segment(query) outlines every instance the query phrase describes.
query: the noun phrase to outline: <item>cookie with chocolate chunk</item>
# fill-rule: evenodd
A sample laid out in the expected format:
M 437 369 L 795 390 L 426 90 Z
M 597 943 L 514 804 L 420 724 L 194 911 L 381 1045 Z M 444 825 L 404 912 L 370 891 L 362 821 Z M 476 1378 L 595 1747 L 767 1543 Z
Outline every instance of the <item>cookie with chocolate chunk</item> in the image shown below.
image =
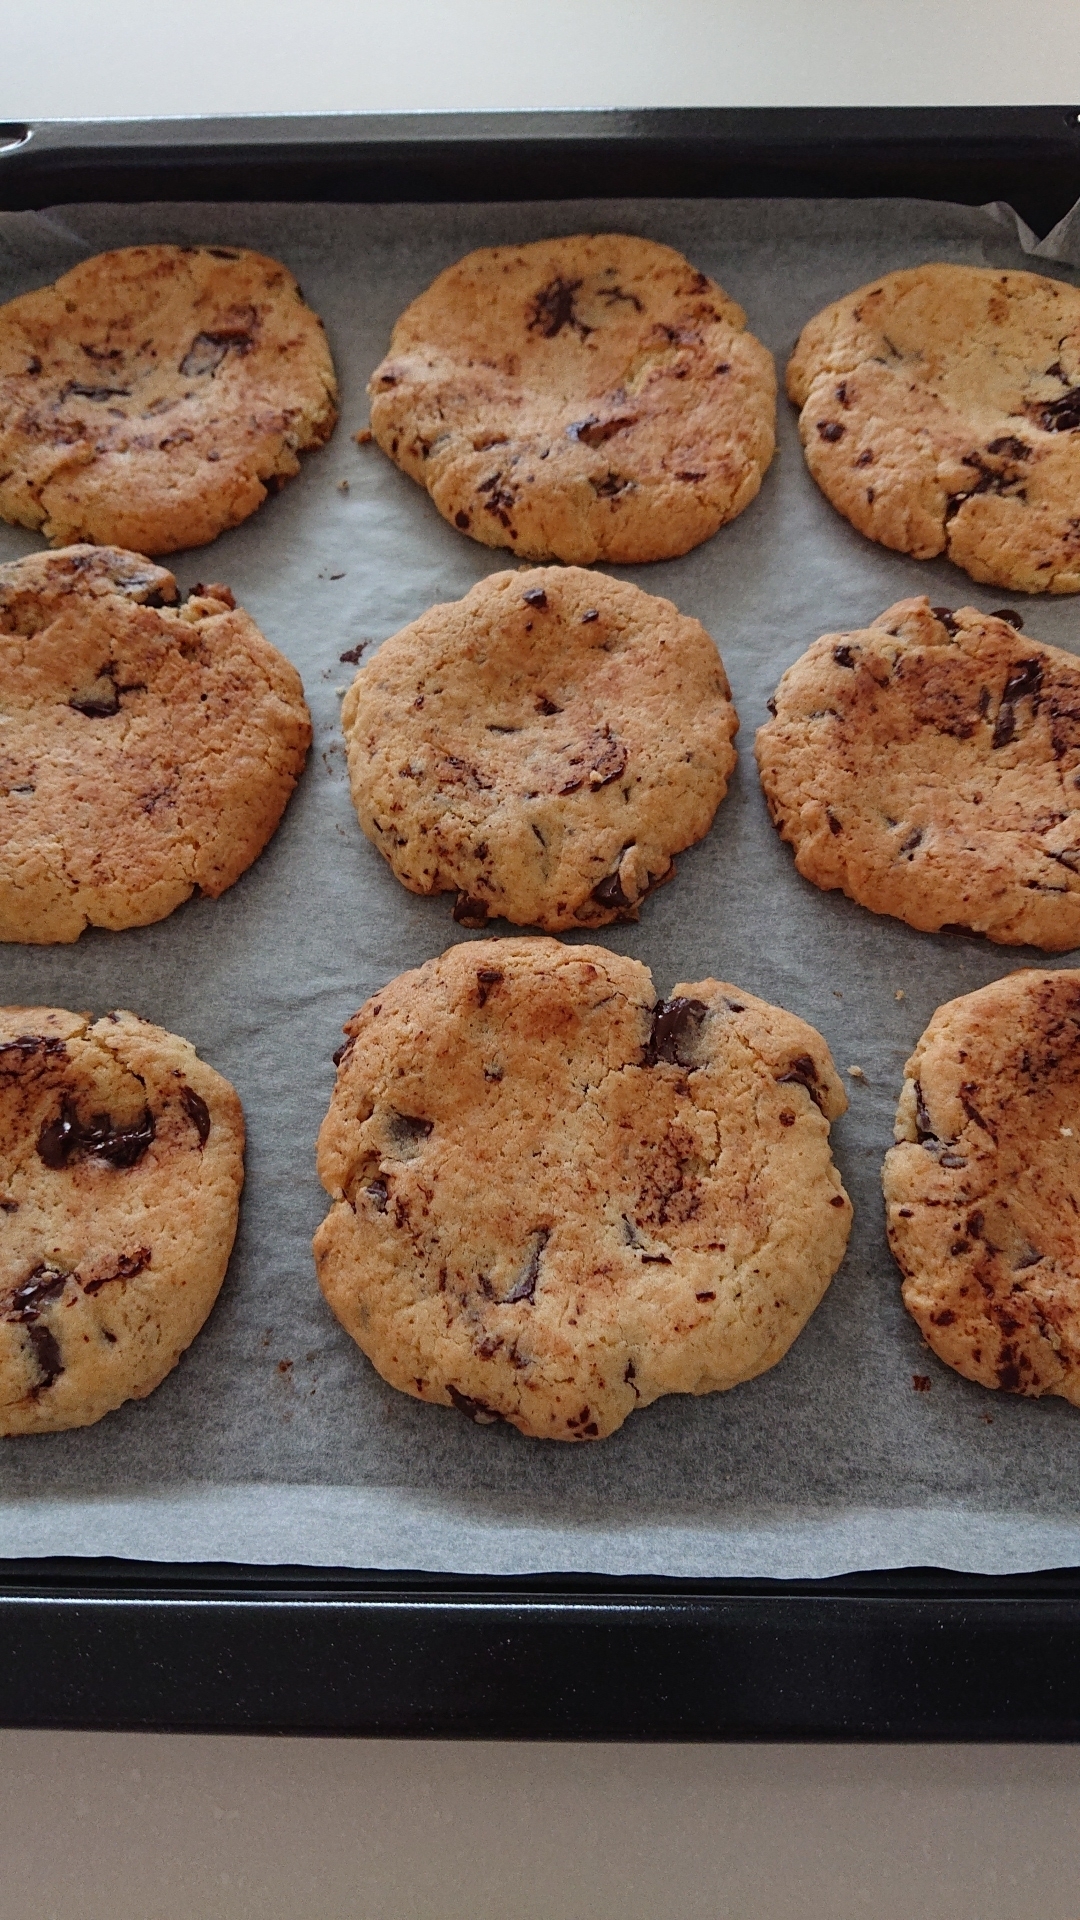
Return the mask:
M 87 259 L 56 282 L 0 306 L 0 517 L 40 532 L 57 545 L 89 540 L 158 555 L 203 544 L 244 520 L 299 467 L 299 452 L 325 443 L 336 421 L 336 381 L 324 330 L 286 267 L 260 254 L 230 248 L 158 245 L 127 248 Z
M 777 1364 L 819 1302 L 845 1251 L 852 1211 L 829 1152 L 829 1126 L 847 1102 L 822 1036 L 798 1018 L 714 979 L 676 987 L 670 1000 L 658 1002 L 648 968 L 602 948 L 515 937 L 467 943 L 392 981 L 348 1022 L 333 1097 L 318 1140 L 318 1171 L 333 1203 L 314 1240 L 319 1283 L 334 1313 L 389 1383 L 419 1399 L 455 1408 L 481 1424 L 504 1420 L 529 1436 L 575 1442 L 604 1437 L 661 1394 L 723 1391 Z
M 741 512 L 755 496 L 774 452 L 776 384 L 772 356 L 745 327 L 745 315 L 720 287 L 669 247 L 624 234 L 581 235 L 473 252 L 442 273 L 397 321 L 388 354 L 370 380 L 372 434 L 385 452 L 428 492 L 442 516 L 476 541 L 536 560 L 642 562 L 683 555 Z
M 859 531 L 883 545 L 922 559 L 944 554 L 978 581 L 1028 592 L 1070 593 L 1080 589 L 1080 290 L 1064 282 L 1028 272 L 933 264 L 885 275 L 824 309 L 805 327 L 787 369 L 787 392 L 800 411 L 800 433 L 808 467 L 827 498 Z
M 1080 970 L 1021 970 L 938 1008 L 906 1066 L 893 1147 L 886 1155 L 883 1178 L 891 1248 L 904 1277 L 903 1300 L 935 1354 L 969 1380 L 1024 1396 L 1059 1395 L 1080 1407 L 1080 1256 L 1076 1197 L 1080 1189 Z
M 341 709 L 353 797 L 362 828 L 408 889 L 427 894 L 456 889 L 455 919 L 479 927 L 494 915 L 553 931 L 635 917 L 646 893 L 674 874 L 673 856 L 706 834 L 736 760 L 732 740 L 738 724 L 722 662 L 705 629 L 669 603 L 630 585 L 577 568 L 552 568 L 492 574 L 458 602 L 437 606 L 384 643 L 351 686 Z
M 84 545 L 0 566 L 0 940 L 37 943 L 74 941 L 88 925 L 119 929 L 163 918 L 197 889 L 214 898 L 235 882 L 260 853 L 276 828 L 303 766 L 312 731 L 299 676 L 222 586 L 198 587 L 181 607 L 173 575 L 139 555 Z
M 128 1013 L 113 1013 L 92 1024 L 89 1017 L 53 1008 L 0 1008 L 0 1435 L 28 1434 L 89 1425 L 130 1399 L 148 1396 L 173 1368 L 207 1318 L 222 1285 L 234 1237 L 243 1178 L 244 1123 L 240 1102 L 230 1083 L 199 1059 L 190 1043 Z
M 771 703 L 774 716 L 757 734 L 756 755 L 773 824 L 794 849 L 798 870 L 822 889 L 839 888 L 861 904 L 926 931 L 958 925 L 1005 944 L 1030 944 L 1055 952 L 1080 945 L 1080 661 L 1065 651 L 1026 638 L 1014 610 L 987 615 L 969 607 L 953 612 L 916 597 L 891 607 L 867 629 L 823 636 L 786 672 Z

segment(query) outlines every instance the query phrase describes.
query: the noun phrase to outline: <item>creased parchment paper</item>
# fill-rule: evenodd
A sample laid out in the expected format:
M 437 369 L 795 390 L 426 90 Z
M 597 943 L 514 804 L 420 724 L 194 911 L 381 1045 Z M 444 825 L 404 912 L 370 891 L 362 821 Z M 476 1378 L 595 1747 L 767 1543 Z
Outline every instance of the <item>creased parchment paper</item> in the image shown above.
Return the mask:
M 1080 1563 L 1080 1413 L 1060 1401 L 1026 1402 L 970 1386 L 930 1356 L 904 1309 L 884 1234 L 879 1174 L 906 1057 L 937 1004 L 1041 957 L 959 936 L 921 934 L 805 884 L 768 822 L 752 759 L 753 734 L 781 672 L 821 632 L 863 625 L 904 594 L 994 610 L 1006 597 L 941 562 L 919 563 L 866 543 L 826 503 L 803 468 L 792 409 L 780 399 L 779 453 L 756 502 L 732 525 L 682 560 L 617 572 L 701 619 L 719 644 L 742 721 L 740 766 L 711 833 L 633 925 L 598 936 L 651 966 L 658 991 L 714 974 L 796 1011 L 825 1033 L 839 1068 L 862 1067 L 833 1148 L 857 1212 L 848 1256 L 815 1317 L 775 1371 L 726 1395 L 661 1400 L 598 1447 L 553 1447 L 422 1405 L 386 1388 L 322 1304 L 308 1244 L 326 1204 L 314 1170 L 313 1141 L 328 1099 L 341 1022 L 384 981 L 465 936 L 450 920 L 450 899 L 407 895 L 360 833 L 350 804 L 338 724 L 346 648 L 377 643 L 428 607 L 514 560 L 458 536 L 377 449 L 352 440 L 367 418 L 365 383 L 403 306 L 467 249 L 583 230 L 625 229 L 675 245 L 737 298 L 782 368 L 802 324 L 824 304 L 883 271 L 929 260 L 1033 266 L 1076 280 L 1080 224 L 1072 215 L 1031 260 L 1032 237 L 1012 213 L 911 202 L 579 202 L 561 204 L 379 207 L 245 205 L 89 207 L 0 216 L 0 299 L 45 283 L 94 251 L 147 240 L 254 246 L 286 261 L 326 323 L 342 386 L 342 419 L 331 444 L 245 526 L 173 564 L 182 585 L 222 579 L 302 673 L 317 732 L 308 767 L 276 838 L 258 864 L 221 901 L 195 900 L 156 927 L 85 935 L 75 947 L 0 949 L 2 1000 L 94 1010 L 124 1005 L 185 1036 L 238 1086 L 249 1121 L 248 1176 L 236 1249 L 219 1305 L 189 1353 L 157 1393 L 85 1430 L 0 1444 L 0 1555 L 102 1555 L 504 1573 L 573 1569 L 625 1574 L 807 1576 L 916 1563 L 995 1572 Z M 1080 602 L 1020 598 L 1028 634 L 1080 651 Z M 0 527 L 0 558 L 34 551 L 34 537 Z

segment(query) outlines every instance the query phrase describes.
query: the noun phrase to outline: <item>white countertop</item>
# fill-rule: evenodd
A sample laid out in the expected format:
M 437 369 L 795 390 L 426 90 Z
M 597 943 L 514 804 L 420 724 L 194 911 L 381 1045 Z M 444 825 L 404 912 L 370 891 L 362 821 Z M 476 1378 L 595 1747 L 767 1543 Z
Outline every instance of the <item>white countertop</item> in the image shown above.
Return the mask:
M 669 1920 L 1079 1920 L 1080 1750 L 1030 1747 L 644 1747 L 316 1741 L 0 1732 L 0 1920 L 436 1920 Z M 394 7 L 365 0 L 97 0 L 56 0 L 48 7 L 6 8 L 0 62 L 0 119 L 252 112 L 757 104 L 1021 104 L 1080 102 L 1080 29 L 1073 0 L 756 0 L 545 0 L 398 0 Z

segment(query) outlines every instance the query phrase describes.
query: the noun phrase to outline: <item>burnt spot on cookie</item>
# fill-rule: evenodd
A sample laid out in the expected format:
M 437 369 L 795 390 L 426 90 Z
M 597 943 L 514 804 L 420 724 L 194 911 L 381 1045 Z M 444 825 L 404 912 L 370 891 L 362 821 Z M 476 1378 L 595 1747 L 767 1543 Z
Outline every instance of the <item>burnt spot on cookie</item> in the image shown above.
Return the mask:
M 650 1035 L 645 1048 L 645 1064 L 650 1066 L 663 1062 L 689 1067 L 695 1064 L 692 1057 L 709 1010 L 704 1002 L 684 996 L 676 996 L 669 1001 L 659 1000 L 652 1010 Z
M 115 1126 L 107 1113 L 94 1114 L 87 1123 L 80 1120 L 74 1102 L 65 1098 L 59 1115 L 42 1128 L 37 1141 L 38 1156 L 51 1171 L 65 1169 L 72 1159 L 81 1156 L 100 1159 L 117 1168 L 128 1168 L 136 1165 L 149 1148 L 155 1136 L 155 1121 L 148 1107 L 138 1121 L 124 1126 Z
M 151 1248 L 143 1246 L 130 1253 L 119 1256 L 112 1270 L 88 1279 L 80 1279 L 81 1290 L 88 1295 L 92 1295 L 108 1284 L 116 1282 L 125 1282 L 143 1272 L 151 1263 Z
M 200 1149 L 206 1144 L 211 1128 L 211 1118 L 207 1104 L 191 1087 L 185 1084 L 181 1087 L 179 1097 L 185 1112 L 198 1133 Z
M 557 337 L 564 328 L 572 329 L 583 342 L 594 330 L 578 318 L 574 299 L 583 284 L 581 279 L 570 281 L 556 276 L 534 295 L 530 317 L 527 323 L 528 330 L 548 339 Z

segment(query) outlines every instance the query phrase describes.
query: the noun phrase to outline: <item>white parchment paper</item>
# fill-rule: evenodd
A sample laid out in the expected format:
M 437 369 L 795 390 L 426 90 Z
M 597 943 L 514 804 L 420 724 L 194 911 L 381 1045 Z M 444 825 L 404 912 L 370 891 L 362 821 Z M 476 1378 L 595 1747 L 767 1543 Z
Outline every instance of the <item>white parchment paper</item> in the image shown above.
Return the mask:
M 848 1256 L 818 1312 L 779 1368 L 725 1396 L 663 1399 L 598 1447 L 557 1448 L 419 1404 L 387 1388 L 329 1314 L 316 1287 L 309 1240 L 326 1207 L 312 1156 L 343 1020 L 386 979 L 465 937 L 450 919 L 450 895 L 423 901 L 405 893 L 360 833 L 350 804 L 337 722 L 347 647 L 373 647 L 407 621 L 513 560 L 459 536 L 377 449 L 352 440 L 368 416 L 364 387 L 402 307 L 468 248 L 583 230 L 627 229 L 675 245 L 736 297 L 782 367 L 803 323 L 825 303 L 884 271 L 929 260 L 1029 266 L 1033 238 L 1011 213 L 914 202 L 578 202 L 561 204 L 378 207 L 248 205 L 89 207 L 0 216 L 0 300 L 42 284 L 98 249 L 152 240 L 255 246 L 285 260 L 326 322 L 342 386 L 342 420 L 329 447 L 243 527 L 173 564 L 182 585 L 223 579 L 303 675 L 317 733 L 309 765 L 277 836 L 258 864 L 220 901 L 195 900 L 158 926 L 116 934 L 88 932 L 74 948 L 0 948 L 0 999 L 101 1010 L 125 1005 L 185 1036 L 239 1088 L 249 1124 L 248 1173 L 236 1250 L 218 1307 L 181 1365 L 153 1396 L 81 1431 L 0 1445 L 0 1555 L 80 1554 L 506 1573 L 572 1569 L 634 1574 L 811 1576 L 913 1563 L 996 1572 L 1080 1563 L 1080 1415 L 1061 1401 L 1025 1402 L 970 1386 L 933 1359 L 904 1310 L 884 1234 L 879 1178 L 906 1056 L 938 1003 L 1042 957 L 960 936 L 920 934 L 803 883 L 768 822 L 750 750 L 778 676 L 821 632 L 863 625 L 900 596 L 926 591 L 934 603 L 994 609 L 1010 596 L 977 586 L 946 562 L 918 563 L 865 542 L 826 504 L 803 467 L 792 409 L 780 399 L 779 454 L 754 505 L 685 559 L 618 572 L 703 620 L 721 648 L 742 722 L 740 766 L 711 833 L 632 925 L 599 936 L 651 966 L 659 993 L 712 973 L 798 1012 L 825 1033 L 840 1069 L 863 1067 L 833 1147 L 857 1213 Z M 1080 652 L 1080 604 L 1019 598 L 1028 634 Z M 1037 252 L 1053 273 L 1076 281 L 1080 227 L 1074 215 Z M 0 558 L 34 551 L 34 537 L 0 526 Z

